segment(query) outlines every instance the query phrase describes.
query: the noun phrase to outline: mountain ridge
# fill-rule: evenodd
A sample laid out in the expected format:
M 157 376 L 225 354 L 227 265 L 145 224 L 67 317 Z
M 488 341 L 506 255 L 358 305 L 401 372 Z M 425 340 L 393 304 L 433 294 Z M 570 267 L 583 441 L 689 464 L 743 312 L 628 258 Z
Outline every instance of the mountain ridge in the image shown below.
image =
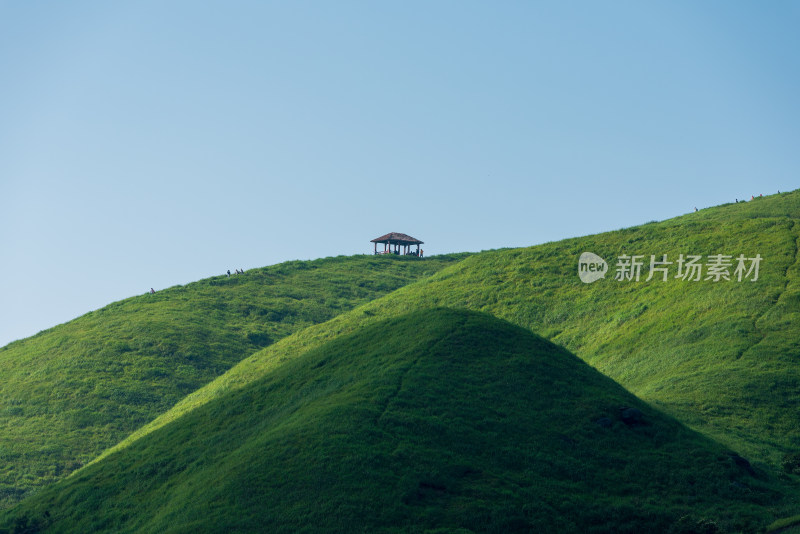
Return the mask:
M 189 395 L 170 410 L 113 449 L 123 447 L 133 438 L 215 395 L 214 388 L 226 391 L 284 360 L 321 342 L 380 318 L 421 308 L 441 306 L 489 312 L 563 345 L 638 395 L 693 427 L 758 460 L 778 464 L 780 456 L 800 447 L 793 385 L 800 377 L 791 362 L 800 355 L 800 346 L 791 333 L 792 319 L 800 314 L 800 268 L 797 262 L 797 225 L 783 216 L 800 217 L 800 190 L 771 198 L 707 209 L 658 223 L 526 248 L 482 252 L 321 325 L 311 327 L 247 358 L 205 387 Z M 602 254 L 606 248 L 618 250 L 646 242 L 659 247 L 651 253 L 673 253 L 696 246 L 711 253 L 731 247 L 754 256 L 758 247 L 773 253 L 763 267 L 759 282 L 696 282 L 693 286 L 677 280 L 626 285 L 607 279 L 587 286 L 577 279 L 577 257 L 588 248 Z M 783 306 L 773 328 L 755 324 L 776 305 Z M 729 394 L 719 389 L 720 384 L 732 382 L 738 389 Z M 757 392 L 761 398 L 739 398 L 743 391 Z M 757 346 L 759 350 L 744 360 L 736 357 Z M 782 410 L 768 408 L 778 394 Z M 636 349 L 645 339 L 649 345 Z M 731 405 L 741 411 L 732 414 Z
M 744 203 L 722 205 L 660 222 L 524 248 L 488 251 L 452 259 L 451 264 L 324 321 L 295 331 L 247 357 L 210 382 L 179 400 L 175 405 L 110 448 L 54 488 L 70 487 L 126 457 L 128 448 L 150 447 L 154 439 L 201 413 L 282 372 L 305 357 L 384 322 L 427 313 L 478 313 L 494 317 L 554 342 L 642 400 L 647 413 L 662 412 L 716 445 L 720 460 L 756 478 L 761 510 L 738 508 L 739 519 L 728 518 L 710 503 L 711 515 L 735 530 L 754 531 L 775 519 L 798 513 L 791 502 L 798 495 L 796 475 L 780 472 L 782 460 L 800 451 L 799 399 L 795 395 L 800 378 L 796 363 L 800 357 L 796 326 L 800 317 L 800 265 L 798 261 L 800 190 Z M 578 256 L 588 251 L 601 255 L 614 270 L 614 258 L 666 254 L 673 262 L 668 280 L 646 280 L 650 266 L 644 265 L 640 281 L 610 276 L 587 285 L 578 279 Z M 763 257 L 758 280 L 689 281 L 675 277 L 676 258 L 694 254 L 707 258 L 718 255 Z M 25 519 L 26 510 L 38 510 L 38 521 L 44 521 L 43 497 L 57 503 L 57 488 L 25 501 L 5 518 Z M 643 522 L 662 513 L 648 506 L 642 509 L 633 506 L 619 512 L 641 527 Z M 674 515 L 662 527 L 682 532 L 701 527 L 705 518 L 687 515 L 689 523 L 679 525 Z M 720 495 L 750 487 L 734 478 Z M 436 481 L 422 493 L 438 490 Z M 306 393 L 294 392 L 292 396 L 302 399 Z M 620 423 L 608 414 L 600 418 Z M 394 390 L 403 391 L 402 379 Z M 642 493 L 649 500 L 657 493 Z M 379 414 L 371 422 L 382 422 Z

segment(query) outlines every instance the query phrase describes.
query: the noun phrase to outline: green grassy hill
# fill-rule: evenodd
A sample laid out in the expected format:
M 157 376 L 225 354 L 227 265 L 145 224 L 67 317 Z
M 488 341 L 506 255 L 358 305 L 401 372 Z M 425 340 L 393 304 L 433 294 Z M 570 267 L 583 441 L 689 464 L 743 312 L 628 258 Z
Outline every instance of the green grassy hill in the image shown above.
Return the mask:
M 485 314 L 434 308 L 374 322 L 303 353 L 240 388 L 225 393 L 109 457 L 86 468 L 18 505 L 3 518 L 8 531 L 79 532 L 542 532 L 714 532 L 718 529 L 753 530 L 784 509 L 779 487 L 724 448 L 655 410 L 568 352 L 525 330 Z
M 473 528 L 452 518 L 459 515 L 503 531 L 512 528 L 486 516 L 515 518 L 524 529 L 568 517 L 559 527 L 568 530 L 611 523 L 619 531 L 640 531 L 647 522 L 677 531 L 712 529 L 702 518 L 712 519 L 727 529 L 750 531 L 798 512 L 797 474 L 782 473 L 782 457 L 800 454 L 800 423 L 798 419 L 800 280 L 798 258 L 800 190 L 748 202 L 719 206 L 662 222 L 522 249 L 492 251 L 471 255 L 412 283 L 397 283 L 401 288 L 346 311 L 346 305 L 328 315 L 331 319 L 288 334 L 232 366 L 227 372 L 193 392 L 61 484 L 28 499 L 5 516 L 6 524 L 22 526 L 26 520 L 52 524 L 54 528 L 159 529 L 171 524 L 188 529 L 203 514 L 220 525 L 235 518 L 242 529 L 272 521 L 285 528 L 313 525 L 331 509 L 321 500 L 321 511 L 295 510 L 286 515 L 252 516 L 239 470 L 249 461 L 257 478 L 262 469 L 271 482 L 257 481 L 255 495 L 275 495 L 275 483 L 290 496 L 315 495 L 321 461 L 338 469 L 358 464 L 348 460 L 352 445 L 337 438 L 334 428 L 372 406 L 357 394 L 340 400 L 343 412 L 329 413 L 316 399 L 351 386 L 350 379 L 331 383 L 302 364 L 332 348 L 360 362 L 360 346 L 388 324 L 404 325 L 406 343 L 422 352 L 434 351 L 437 341 L 420 350 L 417 340 L 437 318 L 422 310 L 460 309 L 484 312 L 542 336 L 565 348 L 648 404 L 635 404 L 648 417 L 677 426 L 674 449 L 631 448 L 624 443 L 604 442 L 608 449 L 629 451 L 628 463 L 637 466 L 660 461 L 677 466 L 648 475 L 656 486 L 626 486 L 633 472 L 622 477 L 601 468 L 590 486 L 601 509 L 595 509 L 588 493 L 562 481 L 576 482 L 569 470 L 538 476 L 536 466 L 522 472 L 548 489 L 519 493 L 497 482 L 470 495 L 478 500 L 435 505 L 431 522 L 424 508 L 406 508 L 386 517 L 359 504 L 358 490 L 347 503 L 319 493 L 348 512 L 343 517 L 375 516 L 378 523 L 362 525 L 366 529 L 403 520 L 429 528 Z M 703 264 L 716 254 L 762 258 L 758 279 L 737 281 L 733 264 L 727 271 L 732 280 L 706 280 L 708 266 L 698 282 L 676 278 L 679 256 L 699 255 Z M 273 403 L 286 406 L 258 425 L 245 414 L 247 402 L 271 395 L 263 389 L 268 382 L 284 393 Z M 605 278 L 586 285 L 578 277 L 578 257 L 587 250 L 607 259 L 610 271 Z M 230 464 L 226 457 L 249 439 L 268 447 L 277 466 L 261 464 L 244 455 L 241 464 Z M 708 486 L 726 478 L 716 472 L 697 477 L 667 479 L 666 472 L 704 472 L 688 460 L 697 454 L 728 473 L 726 485 Z M 617 259 L 624 255 L 643 256 L 641 280 L 614 280 Z M 569 453 L 573 438 L 556 442 L 552 434 L 539 445 L 550 463 Z M 190 428 L 228 428 L 230 438 L 216 437 L 210 450 L 190 436 Z M 432 455 L 430 470 L 446 469 L 449 443 L 430 441 L 423 448 Z M 660 259 L 665 253 L 671 262 L 668 280 L 648 279 L 650 254 Z M 550 512 L 536 515 L 528 505 L 520 517 L 507 508 L 503 496 L 548 507 Z M 360 391 L 367 391 L 392 370 L 366 366 Z M 307 448 L 301 438 L 314 434 L 317 422 L 335 446 Z M 430 373 L 431 387 L 455 390 L 447 374 Z M 420 492 L 442 497 L 442 485 L 435 481 L 417 486 Z M 80 520 L 77 513 L 84 500 L 103 510 Z M 256 426 L 253 434 L 237 434 L 224 419 L 243 427 Z M 208 505 L 192 517 L 190 500 L 195 497 Z M 484 515 L 460 512 L 480 500 Z M 440 432 L 458 432 L 463 420 L 452 428 L 440 417 Z M 257 333 L 267 322 L 254 316 L 249 328 Z M 311 467 L 306 472 L 289 461 L 297 455 Z M 492 348 L 463 333 L 462 337 L 494 354 Z M 387 339 L 386 353 L 399 351 L 397 340 Z M 343 286 L 353 287 L 352 272 L 342 273 Z M 731 450 L 749 459 L 756 468 L 752 475 L 744 458 L 730 456 Z M 425 407 L 413 405 L 410 412 L 426 418 Z M 292 382 L 286 374 L 309 377 L 310 382 Z M 226 490 L 217 491 L 206 487 L 213 478 Z M 490 446 L 486 441 L 475 441 L 473 453 Z M 378 500 L 387 487 L 370 485 Z M 197 479 L 182 477 L 201 464 Z M 474 365 L 476 379 L 490 371 Z M 331 530 L 346 529 L 334 516 Z M 161 471 L 161 463 L 186 467 Z M 550 403 L 559 395 L 554 389 L 545 395 Z M 133 499 L 141 514 L 128 507 L 126 499 Z M 356 435 L 367 425 L 352 421 Z M 295 478 L 305 480 L 301 488 L 291 489 Z M 263 497 L 260 506 L 272 507 L 271 497 Z M 435 338 L 448 337 L 439 330 L 428 332 Z M 37 435 L 31 431 L 18 433 L 19 439 Z M 464 324 L 492 330 L 469 319 Z M 589 458 L 588 444 L 577 457 Z M 365 355 L 380 350 L 363 345 Z M 608 410 L 604 416 L 621 429 Z M 570 508 L 556 506 L 555 501 L 571 503 Z M 558 388 L 571 387 L 568 381 L 560 380 Z M 364 463 L 374 451 L 357 457 Z M 680 500 L 687 492 L 697 500 Z M 227 410 L 234 403 L 242 413 Z M 324 393 L 315 386 L 329 383 Z M 208 449 L 199 460 L 193 454 Z M 692 510 L 683 521 L 678 514 Z
M 800 452 L 800 367 L 800 268 L 797 251 L 800 234 L 800 190 L 753 201 L 711 208 L 663 222 L 526 248 L 484 252 L 470 257 L 427 278 L 284 340 L 246 359 L 218 379 L 190 395 L 114 449 L 125 447 L 137 438 L 220 395 L 247 384 L 311 348 L 377 320 L 431 307 L 465 308 L 486 312 L 531 330 L 563 346 L 641 398 L 690 426 L 770 469 L 778 469 L 783 454 Z M 650 254 L 676 261 L 680 254 L 706 256 L 716 254 L 762 256 L 758 281 L 676 280 L 676 264 L 666 283 L 658 277 L 646 282 Z M 589 285 L 578 279 L 578 257 L 589 250 L 609 260 L 610 276 Z M 623 254 L 648 256 L 640 281 L 614 281 L 615 259 Z
M 179 399 L 218 376 L 243 358 L 299 329 L 321 322 L 462 259 L 463 255 L 426 258 L 380 257 L 366 256 L 290 262 L 229 277 L 217 277 L 121 301 L 0 349 L 0 508 L 14 502 L 31 490 L 61 478 L 154 417 L 170 408 Z

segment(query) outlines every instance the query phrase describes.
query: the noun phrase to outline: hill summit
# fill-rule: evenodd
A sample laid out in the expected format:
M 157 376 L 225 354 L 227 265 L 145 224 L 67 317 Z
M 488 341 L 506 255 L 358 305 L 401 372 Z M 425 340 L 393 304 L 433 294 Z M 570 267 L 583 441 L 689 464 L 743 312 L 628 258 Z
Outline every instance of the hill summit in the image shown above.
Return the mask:
M 306 352 L 258 380 L 214 400 L 19 505 L 13 515 L 45 531 L 122 532 L 178 532 L 269 531 L 279 532 L 432 531 L 518 532 L 539 531 L 582 532 L 664 531 L 689 520 L 693 525 L 710 516 L 725 525 L 741 528 L 766 515 L 761 506 L 773 493 L 737 455 L 654 410 L 568 352 L 525 330 L 485 314 L 434 308 L 380 321 Z

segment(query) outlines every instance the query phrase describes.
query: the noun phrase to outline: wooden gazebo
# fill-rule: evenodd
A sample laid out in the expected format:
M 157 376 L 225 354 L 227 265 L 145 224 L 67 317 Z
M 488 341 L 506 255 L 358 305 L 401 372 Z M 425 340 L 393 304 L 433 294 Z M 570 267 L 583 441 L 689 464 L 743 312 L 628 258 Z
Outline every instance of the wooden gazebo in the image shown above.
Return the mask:
M 419 246 L 425 242 L 423 242 L 406 234 L 393 232 L 371 240 L 375 244 L 374 251 L 375 254 L 390 254 L 388 253 L 419 256 L 423 256 Z M 384 251 L 378 251 L 377 246 L 379 243 L 384 244 Z M 416 251 L 412 251 L 411 247 L 416 244 Z

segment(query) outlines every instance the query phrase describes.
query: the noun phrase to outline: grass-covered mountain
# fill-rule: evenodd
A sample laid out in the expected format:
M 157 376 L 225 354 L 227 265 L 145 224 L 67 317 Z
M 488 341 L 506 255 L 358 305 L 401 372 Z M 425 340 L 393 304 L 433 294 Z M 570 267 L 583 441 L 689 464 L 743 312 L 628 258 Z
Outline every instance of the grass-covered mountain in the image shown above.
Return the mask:
M 434 308 L 374 322 L 303 353 L 244 386 L 224 394 L 15 507 L 9 528 L 63 532 L 542 532 L 689 532 L 697 528 L 755 529 L 785 507 L 779 487 L 728 450 L 653 409 L 573 355 L 526 330 L 485 314 Z
M 376 321 L 417 309 L 436 307 L 464 308 L 486 312 L 529 329 L 563 346 L 641 398 L 756 462 L 777 468 L 785 455 L 800 452 L 800 266 L 797 253 L 800 236 L 800 190 L 744 203 L 724 205 L 669 220 L 622 230 L 525 248 L 484 252 L 470 257 L 435 274 L 324 323 L 287 338 L 241 362 L 217 380 L 186 397 L 171 410 L 136 433 L 121 446 L 217 396 L 272 371 L 280 363 L 337 336 Z M 758 281 L 687 281 L 675 278 L 676 265 L 665 283 L 658 276 L 647 282 L 650 254 L 676 261 L 680 254 L 705 256 L 714 254 L 762 256 Z M 578 257 L 589 250 L 609 260 L 609 276 L 594 283 L 585 285 L 578 277 Z M 648 256 L 639 282 L 614 280 L 615 259 L 622 254 Z
M 389 525 L 498 531 L 555 525 L 556 530 L 672 531 L 713 530 L 711 522 L 733 531 L 755 531 L 773 519 L 798 513 L 796 476 L 782 471 L 781 459 L 800 458 L 800 191 L 737 204 L 723 205 L 662 222 L 527 248 L 477 253 L 331 319 L 291 333 L 235 364 L 227 372 L 185 397 L 78 473 L 24 501 L 2 517 L 10 529 L 49 524 L 52 532 L 85 528 L 149 531 L 160 527 L 184 532 L 201 525 L 326 529 L 318 517 L 332 517 L 328 530 L 347 530 L 346 520 L 366 530 Z M 418 493 L 442 498 L 429 500 L 424 508 L 387 500 L 402 494 L 391 484 L 411 467 L 403 463 L 385 464 L 379 451 L 402 451 L 380 430 L 381 419 L 358 417 L 385 404 L 380 380 L 396 377 L 391 357 L 410 357 L 401 348 L 406 345 L 422 360 L 436 351 L 448 328 L 470 342 L 451 347 L 471 363 L 475 381 L 493 373 L 471 352 L 474 345 L 488 356 L 515 352 L 489 333 L 475 335 L 459 330 L 462 321 L 477 333 L 501 330 L 522 347 L 520 355 L 530 348 L 518 333 L 523 330 L 496 322 L 490 315 L 551 340 L 607 376 L 609 390 L 598 394 L 592 378 L 570 368 L 553 379 L 555 387 L 540 390 L 555 414 L 576 409 L 575 427 L 557 425 L 548 419 L 523 419 L 518 411 L 499 410 L 494 415 L 508 424 L 542 433 L 534 445 L 523 439 L 524 459 L 490 484 L 492 490 L 469 487 L 464 498 L 457 482 L 416 481 Z M 489 439 L 474 430 L 470 418 L 437 416 L 437 432 L 420 433 L 420 448 L 433 459 L 426 469 L 447 474 L 451 459 L 483 465 L 487 472 L 500 473 L 494 458 L 483 457 Z M 524 406 L 531 392 L 509 377 L 513 387 L 489 379 L 484 396 L 470 403 L 458 396 L 458 384 L 468 379 L 435 366 L 426 375 L 426 406 L 410 403 L 403 418 L 425 418 L 454 399 L 464 410 L 492 410 L 502 397 Z M 678 257 L 700 255 L 703 263 L 716 254 L 762 258 L 757 281 L 676 279 Z M 640 441 L 635 446 L 616 433 L 592 449 L 591 440 L 572 436 L 608 428 L 644 431 L 621 420 L 620 408 L 636 407 L 661 441 Z M 585 285 L 578 278 L 578 257 L 587 250 L 607 259 L 611 271 L 605 279 Z M 636 255 L 645 258 L 639 281 L 613 279 L 618 257 Z M 668 280 L 648 279 L 650 254 L 673 262 Z M 339 478 L 351 470 L 366 488 L 340 498 L 317 487 L 332 484 L 347 494 L 350 483 Z M 579 458 L 592 468 L 576 476 L 572 470 L 545 471 L 545 464 Z M 473 442 L 471 457 L 453 451 L 452 434 L 463 428 Z M 239 444 L 264 453 L 268 465 L 244 454 L 237 459 Z M 562 377 L 574 374 L 588 388 L 585 399 Z M 351 434 L 377 440 L 355 449 L 347 437 Z M 583 399 L 584 407 L 562 404 L 561 392 Z M 639 398 L 609 396 L 621 386 Z M 332 351 L 342 356 L 344 367 L 331 367 Z M 512 513 L 507 501 L 522 504 L 523 515 Z M 564 349 L 553 349 L 559 358 L 575 360 Z M 405 333 L 401 344 L 386 325 Z M 488 435 L 505 447 L 514 447 L 494 433 Z M 561 431 L 543 433 L 544 421 Z M 653 484 L 633 480 L 636 470 Z M 421 427 L 407 426 L 410 441 Z M 592 396 L 616 400 L 613 408 Z M 282 515 L 266 511 L 296 506 Z M 531 459 L 529 449 L 542 451 L 541 458 Z M 452 324 L 432 331 L 429 324 Z M 486 314 L 446 311 L 442 307 Z M 206 488 L 214 482 L 227 490 Z
M 0 508 L 14 502 L 30 490 L 60 479 L 171 406 L 177 401 L 259 349 L 290 334 L 394 290 L 457 261 L 464 255 L 416 259 L 390 256 L 376 257 L 367 256 L 331 258 L 307 262 L 293 261 L 229 277 L 221 276 L 121 301 L 0 349 Z

